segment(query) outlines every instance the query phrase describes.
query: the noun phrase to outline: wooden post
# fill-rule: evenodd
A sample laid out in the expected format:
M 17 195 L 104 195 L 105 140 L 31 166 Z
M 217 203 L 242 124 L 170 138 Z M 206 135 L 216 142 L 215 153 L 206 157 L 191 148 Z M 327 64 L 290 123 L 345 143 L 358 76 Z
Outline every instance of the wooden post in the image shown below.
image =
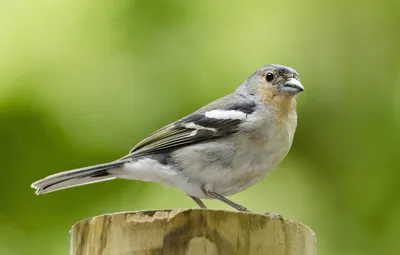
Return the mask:
M 73 226 L 71 232 L 71 255 L 183 255 L 250 255 L 254 254 L 267 255 L 316 255 L 316 237 L 312 230 L 300 223 L 275 216 L 268 216 L 254 213 L 201 209 L 179 209 L 173 210 L 127 212 L 102 215 L 81 221 Z

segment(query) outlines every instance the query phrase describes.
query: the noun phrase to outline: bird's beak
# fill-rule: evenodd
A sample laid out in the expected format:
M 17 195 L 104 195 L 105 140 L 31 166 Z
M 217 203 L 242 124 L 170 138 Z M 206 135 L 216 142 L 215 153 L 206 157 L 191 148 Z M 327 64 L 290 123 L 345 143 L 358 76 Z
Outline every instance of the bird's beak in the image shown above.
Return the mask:
M 290 78 L 289 80 L 282 84 L 280 91 L 283 92 L 291 94 L 296 94 L 301 92 L 304 91 L 304 87 L 303 86 L 299 81 L 294 78 Z

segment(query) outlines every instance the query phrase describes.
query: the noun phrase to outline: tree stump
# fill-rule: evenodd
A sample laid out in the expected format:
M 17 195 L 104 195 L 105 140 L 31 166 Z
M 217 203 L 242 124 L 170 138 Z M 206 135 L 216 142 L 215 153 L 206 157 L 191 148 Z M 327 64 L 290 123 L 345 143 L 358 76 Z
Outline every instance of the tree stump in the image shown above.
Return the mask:
M 294 221 L 283 219 L 277 216 L 269 216 L 261 214 L 205 209 L 179 209 L 177 210 L 169 210 L 126 212 L 102 215 L 80 221 L 71 228 L 71 255 L 162 255 L 242 255 L 260 254 L 265 255 L 316 255 L 316 237 L 312 230 L 306 226 Z

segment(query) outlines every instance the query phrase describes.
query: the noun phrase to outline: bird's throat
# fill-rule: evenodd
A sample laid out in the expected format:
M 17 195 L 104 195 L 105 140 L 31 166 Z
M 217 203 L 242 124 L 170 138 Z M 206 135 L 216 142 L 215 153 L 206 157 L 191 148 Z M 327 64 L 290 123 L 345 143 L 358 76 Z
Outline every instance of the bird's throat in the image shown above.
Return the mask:
M 280 93 L 264 87 L 261 87 L 257 89 L 257 94 L 261 100 L 265 105 L 269 105 L 272 106 L 277 109 L 281 113 L 285 115 L 289 115 L 296 114 L 296 100 L 294 95 L 292 95 L 284 93 Z

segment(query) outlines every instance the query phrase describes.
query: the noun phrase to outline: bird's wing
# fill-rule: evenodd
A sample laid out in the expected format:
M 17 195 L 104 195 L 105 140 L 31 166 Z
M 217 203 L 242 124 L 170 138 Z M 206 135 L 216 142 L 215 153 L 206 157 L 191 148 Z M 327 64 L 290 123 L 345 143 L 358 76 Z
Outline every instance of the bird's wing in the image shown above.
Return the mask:
M 248 115 L 254 113 L 256 105 L 253 101 L 242 96 L 234 95 L 230 95 L 213 102 L 188 116 L 181 119 L 158 130 L 136 145 L 125 158 L 140 156 L 168 151 L 192 144 L 198 143 L 227 136 L 237 132 L 237 127 L 246 119 Z

